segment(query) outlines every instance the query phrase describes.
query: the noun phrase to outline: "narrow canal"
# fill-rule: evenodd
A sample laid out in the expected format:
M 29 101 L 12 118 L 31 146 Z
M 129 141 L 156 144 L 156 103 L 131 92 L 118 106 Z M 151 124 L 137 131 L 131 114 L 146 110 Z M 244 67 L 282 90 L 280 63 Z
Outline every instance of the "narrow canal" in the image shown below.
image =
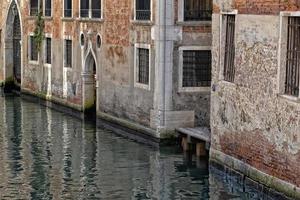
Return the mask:
M 270 193 L 268 189 L 252 184 L 231 173 L 223 173 L 218 167 L 208 166 L 206 160 L 187 159 L 180 150 L 174 147 L 166 147 L 159 150 L 121 137 L 109 131 L 98 128 L 93 124 L 84 123 L 80 120 L 42 106 L 23 100 L 19 97 L 13 96 L 0 97 L 0 199 L 118 199 L 122 200 L 133 199 L 224 199 L 283 199 Z

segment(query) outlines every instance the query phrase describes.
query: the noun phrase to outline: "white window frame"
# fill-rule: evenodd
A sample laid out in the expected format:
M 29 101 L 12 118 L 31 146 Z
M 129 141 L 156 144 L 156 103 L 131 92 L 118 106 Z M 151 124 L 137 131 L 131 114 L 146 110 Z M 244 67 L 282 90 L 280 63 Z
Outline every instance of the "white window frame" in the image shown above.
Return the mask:
M 230 84 L 234 84 L 236 83 L 232 82 L 225 81 L 224 72 L 224 64 L 225 48 L 224 50 L 226 39 L 226 24 L 223 23 L 226 23 L 224 19 L 225 19 L 224 15 L 235 15 L 237 21 L 238 10 L 232 10 L 234 11 L 226 12 L 221 12 L 220 15 L 220 23 L 219 48 L 219 69 L 220 67 L 219 76 L 219 80 L 223 81 Z M 234 36 L 235 40 L 234 41 L 236 45 L 237 27 L 235 24 L 235 31 Z M 236 58 L 235 60 L 234 58 L 234 64 L 235 62 Z
M 202 87 L 183 87 L 183 52 L 186 51 L 190 50 L 201 51 L 211 51 L 211 46 L 183 46 L 179 47 L 179 68 L 178 73 L 179 71 L 178 78 L 179 76 L 178 88 L 178 92 L 209 92 L 211 87 L 212 86 Z
M 138 0 L 134 0 L 134 6 L 133 4 L 134 8 L 134 21 L 147 22 L 152 22 L 153 20 L 153 9 L 154 11 L 153 6 L 153 1 L 155 0 L 149 0 L 151 1 L 150 4 L 150 11 L 151 13 L 150 20 L 142 20 L 136 19 L 136 1 Z
M 89 19 L 98 20 L 102 20 L 103 18 L 103 7 L 104 3 L 103 5 L 104 2 L 103 1 L 105 0 L 101 0 L 101 14 L 100 18 L 93 18 L 92 15 L 92 0 L 86 0 L 89 1 L 89 17 L 81 17 L 80 13 L 81 9 L 81 0 L 77 0 L 79 1 L 79 7 L 78 5 L 79 9 L 79 18 L 82 19 Z
M 44 46 L 44 66 L 49 67 L 53 66 L 52 65 L 53 57 L 53 45 L 52 34 L 50 34 L 46 33 L 45 36 L 44 43 L 43 48 Z M 49 38 L 51 39 L 51 65 L 50 63 L 46 63 L 47 51 L 47 46 L 46 39 Z
M 213 22 L 210 20 L 205 20 L 189 21 L 185 21 L 184 18 L 184 6 L 185 8 L 184 1 L 186 0 L 178 0 L 178 19 L 177 19 L 179 23 L 184 23 L 199 24 L 210 24 Z
M 299 101 L 300 99 L 300 92 L 299 90 L 299 95 L 298 97 L 285 94 L 285 90 L 286 72 L 286 59 L 287 51 L 288 31 L 288 17 L 300 17 L 300 11 L 291 12 L 287 11 L 282 11 L 284 12 L 280 12 L 280 32 L 278 46 L 279 46 L 278 50 L 278 54 L 277 56 L 278 60 L 277 89 L 277 94 L 287 99 L 295 101 Z
M 38 50 L 37 60 L 31 60 L 32 55 L 31 46 L 31 37 L 34 37 L 34 33 L 29 33 L 28 40 L 28 58 L 29 64 L 38 65 L 39 63 L 39 56 L 40 52 Z
M 63 13 L 63 18 L 72 19 L 73 17 L 73 6 L 74 8 L 73 0 L 70 1 L 72 1 L 72 5 L 71 16 L 69 17 L 70 16 L 65 16 L 65 0 L 61 0 L 63 1 L 63 9 L 62 13 L 63 11 L 62 15 Z
M 151 73 L 152 59 L 151 61 L 152 56 L 151 49 L 151 45 L 149 44 L 141 44 L 139 43 L 134 45 L 134 87 L 139 88 L 140 88 L 151 91 Z M 138 50 L 139 48 L 146 49 L 150 50 L 149 51 L 149 80 L 148 84 L 144 84 L 137 82 L 138 78 L 139 67 L 138 58 Z
M 54 6 L 53 1 L 55 0 L 51 0 L 51 15 L 49 16 L 44 15 L 46 14 L 46 5 L 45 1 L 47 0 L 43 0 L 43 16 L 49 18 L 53 17 L 53 4 Z

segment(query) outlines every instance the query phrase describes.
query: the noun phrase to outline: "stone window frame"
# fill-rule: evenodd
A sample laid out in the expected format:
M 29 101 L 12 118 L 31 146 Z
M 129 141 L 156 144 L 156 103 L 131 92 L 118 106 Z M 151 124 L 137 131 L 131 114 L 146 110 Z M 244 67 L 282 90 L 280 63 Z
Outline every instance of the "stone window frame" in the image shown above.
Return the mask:
M 152 59 L 151 61 L 152 55 L 152 49 L 150 44 L 136 43 L 134 46 L 134 87 L 144 89 L 150 91 L 151 89 L 151 85 L 152 81 L 151 77 L 152 69 Z M 139 48 L 146 49 L 150 50 L 149 51 L 149 80 L 148 84 L 144 84 L 137 82 L 138 76 L 138 50 Z
M 146 23 L 144 22 L 148 23 L 146 22 L 152 23 L 154 19 L 154 12 L 153 14 L 154 6 L 154 0 L 149 0 L 151 1 L 150 4 L 150 11 L 151 13 L 150 20 L 140 20 L 136 18 L 136 1 L 138 0 L 134 0 L 133 3 L 133 11 L 134 9 L 133 17 L 133 21 L 136 22 L 142 22 Z
M 46 0 L 43 0 L 43 16 L 46 18 L 52 18 L 53 16 L 53 12 L 54 0 L 51 0 L 51 15 L 50 16 L 46 16 Z
M 212 20 L 206 21 L 208 20 L 200 21 L 202 20 L 196 21 L 185 21 L 184 18 L 184 0 L 178 0 L 178 4 L 177 7 L 178 5 L 177 13 L 178 17 L 177 22 L 178 24 L 195 25 L 195 26 L 202 25 L 210 25 L 212 24 Z
M 235 20 L 236 25 L 237 23 L 238 10 L 234 9 L 236 10 L 228 11 L 229 12 L 224 11 L 220 12 L 220 17 L 219 42 L 219 80 L 225 82 L 229 84 L 236 84 L 233 82 L 229 82 L 225 80 L 224 73 L 224 66 L 225 50 L 226 49 L 222 47 L 225 47 L 226 37 L 226 21 L 224 20 L 224 16 L 227 15 L 235 15 L 236 21 Z M 237 29 L 236 27 L 238 26 L 235 26 L 235 45 L 236 43 Z M 234 63 L 236 63 L 236 57 L 235 55 Z M 235 66 L 237 65 L 235 64 L 234 64 Z
M 80 1 L 82 0 L 78 0 L 78 6 L 79 12 L 78 10 L 79 15 L 78 13 L 78 18 L 81 20 L 97 20 L 97 21 L 99 20 L 100 21 L 104 19 L 104 8 L 103 10 L 104 4 L 104 0 L 100 0 L 101 2 L 101 17 L 99 18 L 93 18 L 92 15 L 92 11 L 91 4 L 92 4 L 90 0 L 89 0 L 90 4 L 89 11 L 89 17 L 81 17 L 80 12 L 81 14 L 81 3 Z
M 180 47 L 179 48 L 179 60 L 178 75 L 179 79 L 178 84 L 178 92 L 209 92 L 211 87 L 212 86 L 202 87 L 183 87 L 183 51 L 193 50 L 198 51 L 211 51 L 213 47 L 209 46 L 182 46 Z
M 53 40 L 52 34 L 46 33 L 45 36 L 43 48 L 44 50 L 44 55 L 43 53 L 44 57 L 44 66 L 46 67 L 50 67 L 50 68 L 52 67 L 53 57 L 53 42 L 52 38 Z M 46 39 L 48 38 L 52 39 L 51 40 L 51 63 L 46 63 L 47 49 Z
M 287 49 L 288 29 L 288 18 L 291 17 L 300 17 L 300 11 L 282 11 L 279 16 L 280 18 L 280 28 L 278 46 L 278 56 L 277 54 L 278 60 L 278 64 L 277 85 L 277 94 L 282 97 L 289 100 L 299 102 L 300 100 L 300 90 L 299 92 L 299 96 L 293 96 L 286 94 L 285 95 L 285 90 L 286 70 L 286 63 Z
M 37 60 L 31 60 L 31 53 L 32 55 L 31 46 L 31 40 L 33 36 L 34 38 L 34 33 L 29 33 L 28 38 L 28 63 L 34 65 L 38 65 L 39 63 L 39 59 L 40 55 L 39 57 L 40 52 L 38 50 Z
M 72 42 L 72 47 L 74 47 L 74 41 L 72 37 L 73 36 L 68 35 L 64 35 L 63 38 L 63 56 L 63 97 L 66 98 L 67 98 L 68 94 L 68 87 L 67 78 L 68 72 L 73 70 L 74 64 L 74 50 L 72 50 L 72 67 L 67 67 L 65 66 L 66 60 L 66 54 L 65 56 L 66 48 L 65 41 L 67 40 L 71 40 Z
M 62 15 L 63 17 L 61 18 L 66 19 L 72 19 L 74 16 L 73 12 L 73 8 L 74 4 L 73 5 L 73 0 L 71 0 L 72 4 L 71 9 L 71 16 L 65 16 L 65 0 L 61 0 L 63 1 Z
M 71 57 L 72 55 L 71 63 L 71 67 L 66 67 L 66 40 L 71 40 L 72 42 L 72 48 L 74 47 L 74 41 L 72 37 L 73 36 L 67 35 L 66 34 L 63 38 L 63 45 L 62 43 L 63 47 L 63 68 L 70 69 L 74 68 L 73 67 L 74 50 L 72 49 L 72 53 Z

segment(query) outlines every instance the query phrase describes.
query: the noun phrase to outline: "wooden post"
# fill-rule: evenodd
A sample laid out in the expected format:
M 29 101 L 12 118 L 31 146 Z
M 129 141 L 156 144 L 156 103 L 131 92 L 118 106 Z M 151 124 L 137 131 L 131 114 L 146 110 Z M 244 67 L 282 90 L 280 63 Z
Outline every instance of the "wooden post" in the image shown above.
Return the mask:
M 182 137 L 182 141 L 181 146 L 182 144 L 183 151 L 188 151 L 189 149 L 188 138 L 186 137 Z
M 205 142 L 198 142 L 196 145 L 196 153 L 197 157 L 206 156 L 207 156 L 207 154 L 205 146 Z

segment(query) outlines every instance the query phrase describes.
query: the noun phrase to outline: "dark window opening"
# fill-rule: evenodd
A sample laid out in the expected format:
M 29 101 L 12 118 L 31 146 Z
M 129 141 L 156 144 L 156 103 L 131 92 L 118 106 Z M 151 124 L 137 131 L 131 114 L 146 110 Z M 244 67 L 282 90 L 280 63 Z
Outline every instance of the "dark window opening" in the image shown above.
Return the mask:
M 87 0 L 81 0 L 80 3 L 80 17 L 85 18 L 89 17 L 89 1 Z
M 30 36 L 30 60 L 34 61 L 38 61 L 38 54 L 37 45 L 35 40 L 33 36 Z
M 205 50 L 187 50 L 183 52 L 183 87 L 209 87 L 211 84 L 211 51 Z
M 30 16 L 37 16 L 39 12 L 39 1 L 37 0 L 30 0 Z
M 65 67 L 71 68 L 72 66 L 72 40 L 65 40 Z
M 64 17 L 72 17 L 72 0 L 64 0 Z
M 81 0 L 80 3 L 80 17 L 85 18 L 90 18 L 88 17 L 97 18 L 101 18 L 101 0 Z
M 210 21 L 212 18 L 212 0 L 184 0 L 184 20 L 187 21 Z
M 52 13 L 52 1 L 50 0 L 45 0 L 45 6 L 44 15 L 48 17 L 51 17 Z
M 46 38 L 46 50 L 45 54 L 46 52 L 45 59 L 45 60 L 47 64 L 51 64 L 51 53 L 52 55 L 51 48 L 51 38 Z
M 101 0 L 92 0 L 92 18 L 101 18 Z
M 138 77 L 137 81 L 138 83 L 147 84 L 148 86 L 149 82 L 149 49 L 138 48 L 137 50 L 138 54 Z
M 230 82 L 234 82 L 235 74 L 235 68 L 234 64 L 235 54 L 235 15 L 225 15 L 226 17 L 226 32 L 225 49 L 225 53 L 224 58 L 225 56 L 224 63 L 224 80 Z
M 299 91 L 300 63 L 300 17 L 289 17 L 288 22 L 288 32 L 287 45 L 286 66 L 286 71 L 285 90 L 285 94 L 293 96 L 299 97 Z
M 136 0 L 136 20 L 151 20 L 151 0 Z

